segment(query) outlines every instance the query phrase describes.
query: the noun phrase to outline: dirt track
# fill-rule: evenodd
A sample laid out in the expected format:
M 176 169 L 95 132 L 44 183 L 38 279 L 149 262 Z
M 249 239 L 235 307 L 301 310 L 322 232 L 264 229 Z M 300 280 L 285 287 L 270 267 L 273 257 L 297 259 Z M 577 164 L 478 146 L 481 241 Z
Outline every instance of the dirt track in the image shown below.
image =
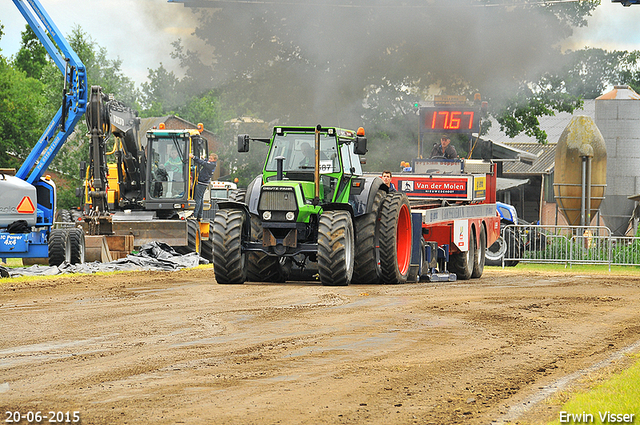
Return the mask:
M 25 283 L 0 283 L 0 408 L 5 422 L 8 411 L 30 412 L 78 411 L 83 424 L 202 424 L 317 424 L 321 423 L 396 424 L 488 424 L 504 417 L 508 410 L 556 380 L 609 357 L 613 353 L 640 340 L 640 279 L 635 277 L 546 274 L 487 268 L 482 279 L 455 283 L 426 283 L 391 286 L 355 285 L 347 287 L 324 287 L 316 283 L 216 285 L 211 268 L 174 272 L 142 272 L 103 276 L 86 276 Z M 528 422 L 555 415 L 553 407 L 541 402 L 519 419 Z

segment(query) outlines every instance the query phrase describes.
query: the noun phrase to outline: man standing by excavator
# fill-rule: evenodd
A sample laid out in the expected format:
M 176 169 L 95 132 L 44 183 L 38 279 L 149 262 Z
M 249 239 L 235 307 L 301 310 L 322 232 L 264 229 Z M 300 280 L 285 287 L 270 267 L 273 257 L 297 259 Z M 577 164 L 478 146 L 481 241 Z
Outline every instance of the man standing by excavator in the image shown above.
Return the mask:
M 197 164 L 203 166 L 199 174 L 198 179 L 194 193 L 195 206 L 194 215 L 197 220 L 201 220 L 203 213 L 203 207 L 204 205 L 203 200 L 205 192 L 209 185 L 212 175 L 216 168 L 218 157 L 216 153 L 210 153 L 208 160 L 209 161 L 196 157 L 190 152 L 189 157 Z

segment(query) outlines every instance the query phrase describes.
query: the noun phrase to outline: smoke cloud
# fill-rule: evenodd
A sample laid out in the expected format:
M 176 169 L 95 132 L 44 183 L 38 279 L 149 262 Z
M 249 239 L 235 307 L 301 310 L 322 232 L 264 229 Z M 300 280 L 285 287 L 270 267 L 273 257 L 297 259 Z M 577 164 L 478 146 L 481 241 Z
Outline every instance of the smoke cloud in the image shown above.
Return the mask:
M 494 2 L 467 0 L 365 0 L 249 1 L 202 1 L 198 3 L 211 7 L 187 8 L 172 4 L 172 19 L 189 20 L 195 30 L 195 36 L 182 38 L 183 46 L 208 67 L 192 67 L 190 76 L 206 85 L 221 87 L 234 83 L 239 96 L 244 89 L 252 93 L 254 105 L 253 112 L 267 119 L 282 118 L 336 119 L 356 113 L 366 92 L 389 82 L 397 87 L 417 87 L 425 94 L 467 94 L 478 89 L 487 99 L 511 85 L 558 66 L 560 59 L 559 42 L 572 34 L 565 14 L 587 6 L 576 3 L 509 1 Z M 158 22 L 168 22 L 156 6 L 153 13 Z

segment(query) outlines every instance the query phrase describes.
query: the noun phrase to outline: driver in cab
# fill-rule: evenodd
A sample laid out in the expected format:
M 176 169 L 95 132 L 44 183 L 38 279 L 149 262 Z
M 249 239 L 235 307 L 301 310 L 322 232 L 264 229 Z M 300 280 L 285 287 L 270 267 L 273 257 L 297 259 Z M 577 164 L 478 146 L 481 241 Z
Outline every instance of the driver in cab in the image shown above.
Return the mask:
M 315 164 L 315 150 L 310 144 L 305 142 L 301 146 L 301 151 L 303 155 L 302 160 L 298 163 L 299 168 L 313 168 Z
M 454 146 L 450 144 L 450 139 L 448 135 L 445 134 L 441 136 L 441 140 L 440 144 L 434 144 L 431 154 L 431 158 L 457 159 L 458 155 Z

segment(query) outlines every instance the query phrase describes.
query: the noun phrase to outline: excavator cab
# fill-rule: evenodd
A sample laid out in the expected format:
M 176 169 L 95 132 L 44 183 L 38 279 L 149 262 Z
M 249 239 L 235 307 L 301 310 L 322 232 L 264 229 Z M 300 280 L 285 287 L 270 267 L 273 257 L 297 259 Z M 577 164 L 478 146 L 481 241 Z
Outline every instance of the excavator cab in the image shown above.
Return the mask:
M 147 190 L 145 206 L 145 210 L 154 210 L 159 218 L 172 218 L 181 210 L 192 208 L 195 204 L 193 197 L 195 185 L 200 168 L 190 158 L 189 154 L 199 157 L 207 157 L 208 153 L 206 140 L 202 138 L 197 130 L 190 129 L 176 130 L 154 129 L 147 132 L 148 151 L 147 172 Z

